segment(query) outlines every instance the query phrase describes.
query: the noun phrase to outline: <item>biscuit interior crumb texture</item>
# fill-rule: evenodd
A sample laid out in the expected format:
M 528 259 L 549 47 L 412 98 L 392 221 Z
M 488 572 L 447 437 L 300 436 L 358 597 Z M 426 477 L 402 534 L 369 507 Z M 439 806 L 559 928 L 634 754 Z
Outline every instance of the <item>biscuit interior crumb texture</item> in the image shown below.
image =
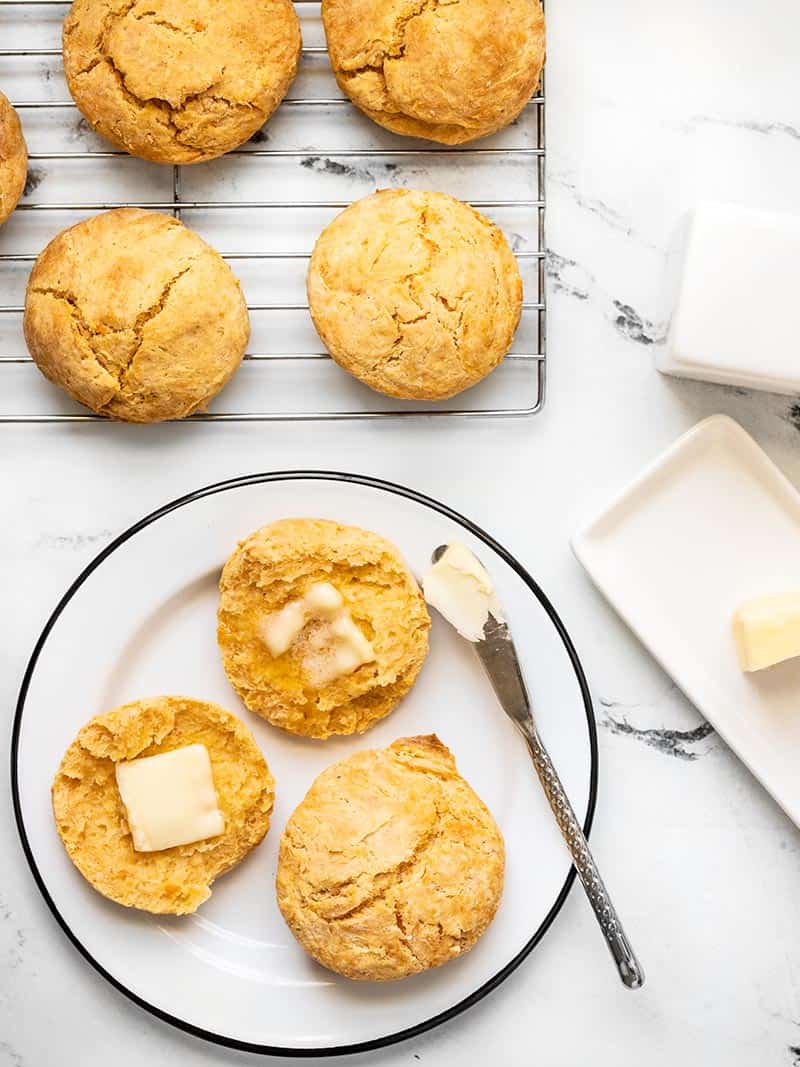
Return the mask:
M 201 408 L 223 387 L 241 363 L 249 336 L 249 316 L 238 281 L 220 255 L 173 217 L 143 210 L 122 208 L 85 220 L 59 234 L 40 255 L 29 278 L 24 321 L 25 338 L 32 356 L 45 376 L 95 412 L 136 423 L 184 417 Z
M 301 945 L 321 964 L 351 979 L 394 980 L 440 965 L 470 949 L 489 925 L 500 902 L 504 877 L 504 839 L 487 808 L 458 772 L 450 751 L 434 736 L 400 739 L 384 750 L 360 752 L 330 767 L 319 776 L 289 820 L 281 838 L 277 879 L 278 903 L 286 921 Z
M 517 117 L 539 84 L 545 53 L 544 17 L 539 0 L 322 0 L 322 14 L 332 65 L 340 86 L 356 105 L 376 122 L 394 132 L 451 144 L 466 142 L 496 132 Z
M 361 732 L 391 711 L 412 686 L 427 655 L 430 619 L 419 588 L 396 548 L 377 534 L 328 520 L 286 519 L 267 525 L 242 541 L 224 567 L 220 583 L 218 638 L 225 670 L 245 705 L 268 721 L 294 733 L 318 738 Z M 317 688 L 313 686 L 302 670 L 302 645 L 295 644 L 276 658 L 270 654 L 260 634 L 263 619 L 304 595 L 309 587 L 320 582 L 330 582 L 341 595 L 353 621 L 371 645 L 376 659 Z
M 74 0 L 63 30 L 63 56 L 68 85 L 79 109 L 97 132 L 130 153 L 155 162 L 187 164 L 214 158 L 244 143 L 267 120 L 283 98 L 296 73 L 301 47 L 300 23 L 290 0 Z
M 27 176 L 27 149 L 18 115 L 4 94 L 0 91 L 0 226 L 9 217 L 23 193 Z
M 311 258 L 307 282 L 310 310 L 318 332 L 336 362 L 371 387 L 390 396 L 434 400 L 452 396 L 477 383 L 500 363 L 511 345 L 522 309 L 522 283 L 513 253 L 500 229 L 471 207 L 445 194 L 402 189 L 383 190 L 347 207 L 320 235 Z
M 96 890 L 120 904 L 156 913 L 189 914 L 210 896 L 211 882 L 238 863 L 262 840 L 268 830 L 274 796 L 273 779 L 252 734 L 240 720 L 216 705 L 180 697 L 163 697 L 135 702 L 98 716 L 84 726 L 64 756 L 51 790 L 57 829 L 73 863 Z M 150 853 L 135 852 L 116 781 L 115 764 L 197 743 L 205 745 L 210 757 L 218 802 L 225 819 L 225 833 L 212 839 Z

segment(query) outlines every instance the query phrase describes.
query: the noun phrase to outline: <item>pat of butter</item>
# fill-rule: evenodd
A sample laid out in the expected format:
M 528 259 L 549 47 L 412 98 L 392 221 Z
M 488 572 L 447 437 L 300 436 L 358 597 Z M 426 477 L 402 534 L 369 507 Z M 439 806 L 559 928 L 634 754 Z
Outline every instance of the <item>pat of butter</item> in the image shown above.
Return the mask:
M 208 752 L 204 745 L 198 743 L 156 755 L 116 764 L 116 780 L 136 851 L 145 852 L 157 851 L 214 837 L 224 832 L 225 826 L 224 816 L 219 809 Z
M 303 669 L 312 685 L 319 687 L 353 671 L 376 658 L 373 647 L 352 619 L 338 590 L 331 583 L 321 582 L 311 586 L 302 597 L 285 605 L 282 609 L 267 616 L 261 623 L 261 636 L 273 656 L 281 655 L 297 643 Z
M 800 334 L 800 302 L 797 298 L 797 265 L 800 260 L 800 216 L 774 214 L 732 206 L 708 203 L 699 205 L 691 217 L 679 290 L 667 343 L 655 358 L 658 369 L 666 374 L 781 393 L 800 393 L 800 361 L 797 354 L 797 339 Z
M 762 595 L 745 603 L 738 608 L 733 617 L 733 633 L 742 670 L 749 672 L 759 670 L 800 655 L 800 591 Z
M 426 601 L 443 615 L 463 637 L 472 642 L 481 640 L 490 614 L 501 621 L 503 617 L 487 571 L 471 551 L 459 542 L 452 542 L 423 578 L 423 590 Z

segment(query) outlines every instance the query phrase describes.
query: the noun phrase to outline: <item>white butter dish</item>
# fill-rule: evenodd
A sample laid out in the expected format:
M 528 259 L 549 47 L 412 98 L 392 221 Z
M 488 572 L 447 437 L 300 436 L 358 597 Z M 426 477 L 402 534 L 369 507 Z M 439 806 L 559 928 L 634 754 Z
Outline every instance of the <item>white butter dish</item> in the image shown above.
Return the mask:
M 744 601 L 763 593 L 800 588 L 800 494 L 739 424 L 719 414 L 705 420 L 681 437 L 573 541 L 573 551 L 600 590 L 657 660 L 792 819 L 800 826 L 800 660 L 788 661 L 766 671 L 744 675 L 739 665 L 730 623 L 735 609 Z
M 667 342 L 656 358 L 657 369 L 671 375 L 786 394 L 800 393 L 800 300 L 797 293 L 800 280 L 800 216 L 767 213 L 730 205 L 703 203 L 690 216 L 678 293 Z

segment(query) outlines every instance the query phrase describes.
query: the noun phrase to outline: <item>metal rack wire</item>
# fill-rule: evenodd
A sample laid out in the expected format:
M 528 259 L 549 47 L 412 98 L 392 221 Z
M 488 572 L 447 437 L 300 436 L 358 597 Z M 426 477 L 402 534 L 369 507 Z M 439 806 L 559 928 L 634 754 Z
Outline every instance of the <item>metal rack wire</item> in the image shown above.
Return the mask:
M 190 417 L 196 421 L 291 421 L 394 418 L 412 416 L 512 417 L 536 414 L 544 404 L 546 372 L 546 317 L 544 275 L 545 239 L 545 145 L 544 88 L 527 106 L 535 111 L 535 144 L 511 148 L 475 146 L 384 147 L 374 144 L 364 148 L 314 149 L 315 157 L 331 160 L 401 160 L 418 162 L 427 158 L 531 159 L 536 191 L 535 197 L 469 201 L 478 209 L 523 209 L 531 224 L 525 247 L 514 250 L 520 262 L 531 261 L 536 297 L 523 302 L 523 317 L 535 315 L 537 346 L 533 352 L 511 350 L 504 365 L 514 364 L 528 371 L 525 386 L 515 388 L 515 402 L 498 405 L 491 402 L 472 407 L 433 404 L 406 406 L 377 402 L 365 388 L 362 407 L 291 411 L 265 410 L 213 410 Z M 125 205 L 168 211 L 186 220 L 187 213 L 259 211 L 299 212 L 343 209 L 352 201 L 331 199 L 291 200 L 186 199 L 182 194 L 182 167 L 172 167 L 171 198 L 158 201 L 110 200 L 79 202 L 47 202 L 25 197 L 16 210 L 25 213 L 65 212 L 87 214 Z M 60 165 L 69 161 L 93 161 L 128 156 L 123 152 L 99 148 L 88 151 L 60 151 L 30 152 L 29 161 Z M 254 351 L 244 357 L 250 363 L 287 363 L 311 368 L 331 359 L 324 351 L 284 353 Z M 80 411 L 48 411 L 40 414 L 0 413 L 0 423 L 89 422 L 103 417 Z M 308 261 L 310 251 L 261 249 L 253 251 L 221 253 L 227 261 Z M 333 109 L 335 115 L 353 107 L 345 97 L 292 96 L 284 101 L 281 109 Z M 60 48 L 0 47 L 0 80 L 4 60 L 46 60 L 61 57 Z M 26 113 L 49 114 L 76 108 L 71 100 L 18 100 L 11 99 L 25 124 Z M 234 156 L 265 157 L 274 160 L 301 160 L 309 156 L 309 149 L 260 148 L 247 146 L 228 154 Z M 51 8 L 67 10 L 69 0 L 0 0 L 0 13 L 10 9 L 27 12 Z M 305 302 L 247 302 L 250 312 L 308 312 Z M 36 253 L 6 250 L 0 238 L 0 265 L 33 263 Z M 0 367 L 15 364 L 34 366 L 28 354 L 0 353 Z M 22 316 L 22 304 L 4 302 L 0 292 L 0 322 L 8 316 Z M 324 46 L 303 46 L 303 60 L 327 54 Z M 295 0 L 307 12 L 315 0 Z

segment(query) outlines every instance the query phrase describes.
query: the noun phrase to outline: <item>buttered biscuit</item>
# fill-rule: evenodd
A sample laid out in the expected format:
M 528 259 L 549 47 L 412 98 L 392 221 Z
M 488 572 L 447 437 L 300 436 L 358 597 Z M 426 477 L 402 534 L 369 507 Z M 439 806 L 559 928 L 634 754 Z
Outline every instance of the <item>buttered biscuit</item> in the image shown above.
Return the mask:
M 522 284 L 514 256 L 500 229 L 468 205 L 441 193 L 397 189 L 381 191 L 351 205 L 331 222 L 318 239 L 309 266 L 307 284 L 310 309 L 317 331 L 336 362 L 376 391 L 395 397 L 434 400 L 450 397 L 477 383 L 501 362 L 510 347 L 521 314 Z
M 328 520 L 286 519 L 265 526 L 242 541 L 222 570 L 217 634 L 226 673 L 248 709 L 290 732 L 317 738 L 362 732 L 391 711 L 412 686 L 427 654 L 430 619 L 419 588 L 394 545 L 376 534 Z
M 97 215 L 62 232 L 42 252 L 29 276 L 23 330 L 31 355 L 45 376 L 92 410 L 113 418 L 142 423 L 181 418 L 205 407 L 237 370 L 249 338 L 249 316 L 238 281 L 218 253 L 173 217 L 127 207 Z
M 27 176 L 27 149 L 18 115 L 4 94 L 0 91 L 0 226 L 9 217 L 23 193 Z
M 127 704 L 87 722 L 67 751 L 53 783 L 52 798 L 57 830 L 73 863 L 94 888 L 117 903 L 155 913 L 191 913 L 210 896 L 212 882 L 243 859 L 262 840 L 268 830 L 274 795 L 273 779 L 252 734 L 242 722 L 216 705 L 181 697 L 160 697 Z M 208 753 L 222 826 L 208 824 L 214 837 L 153 851 L 135 850 L 134 838 L 117 781 L 117 767 L 161 753 L 172 753 L 189 746 L 203 746 Z M 146 825 L 136 836 L 137 849 L 143 847 L 139 835 L 146 836 Z M 185 798 L 177 795 L 173 802 L 185 805 Z
M 504 848 L 502 836 L 488 809 L 457 771 L 451 752 L 434 736 L 400 739 L 384 750 L 362 751 L 330 767 L 319 776 L 289 820 L 281 838 L 277 876 L 277 900 L 283 916 L 302 947 L 322 965 L 351 979 L 395 980 L 439 965 L 471 949 L 489 924 L 499 905 L 504 879 Z
M 68 85 L 77 106 L 96 131 L 127 152 L 155 162 L 185 164 L 212 159 L 242 144 L 260 128 L 280 103 L 296 73 L 301 45 L 299 21 L 290 0 L 74 0 L 63 27 L 63 56 Z
M 539 0 L 371 0 L 322 0 L 322 14 L 332 65 L 340 87 L 362 111 L 380 125 L 399 133 L 454 145 L 490 134 L 509 124 L 518 115 L 539 84 L 545 51 L 544 17 Z

